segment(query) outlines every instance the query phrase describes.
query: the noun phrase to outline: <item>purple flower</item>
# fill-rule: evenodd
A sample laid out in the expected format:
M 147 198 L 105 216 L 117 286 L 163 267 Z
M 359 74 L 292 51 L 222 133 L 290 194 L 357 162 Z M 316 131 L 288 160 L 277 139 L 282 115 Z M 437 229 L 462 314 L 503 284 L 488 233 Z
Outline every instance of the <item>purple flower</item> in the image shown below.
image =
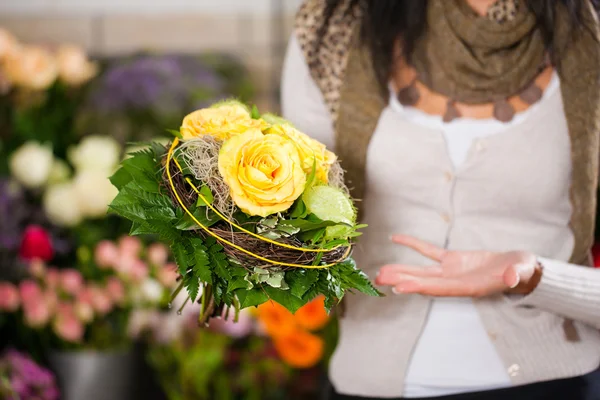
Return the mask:
M 31 398 L 42 400 L 57 400 L 59 397 L 59 392 L 55 382 L 54 376 L 46 369 L 37 364 L 27 356 L 14 350 L 8 350 L 0 360 L 0 375 L 7 377 L 9 386 L 8 392 L 17 395 L 17 397 L 22 399 Z
M 166 114 L 179 111 L 189 103 L 194 101 L 198 93 L 208 93 L 211 97 L 219 93 L 225 85 L 217 74 L 194 58 L 181 56 L 141 56 L 129 62 L 116 64 L 108 68 L 91 98 L 92 106 L 105 113 L 118 112 L 127 112 L 127 110 L 153 110 L 159 114 Z

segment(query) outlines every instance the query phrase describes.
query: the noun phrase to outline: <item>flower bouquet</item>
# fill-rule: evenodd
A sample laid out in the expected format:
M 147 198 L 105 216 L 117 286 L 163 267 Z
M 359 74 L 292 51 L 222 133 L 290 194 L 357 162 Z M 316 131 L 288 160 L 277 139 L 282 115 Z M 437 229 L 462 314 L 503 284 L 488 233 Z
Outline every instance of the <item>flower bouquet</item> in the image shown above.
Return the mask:
M 111 179 L 120 192 L 110 206 L 111 210 L 133 222 L 131 235 L 156 234 L 171 246 L 182 279 L 177 292 L 185 287 L 191 301 L 201 302 L 200 323 L 206 323 L 211 317 L 228 316 L 231 306 L 236 310 L 259 305 L 271 299 L 293 312 L 320 294 L 325 296 L 325 308 L 330 309 L 341 300 L 346 291 L 355 289 L 369 295 L 379 295 L 363 272 L 357 269 L 351 257 L 352 240 L 359 235 L 355 209 L 343 181 L 343 172 L 334 154 L 281 118 L 270 114 L 260 115 L 256 108 L 250 109 L 237 101 L 227 101 L 194 112 L 186 116 L 179 131 L 172 131 L 177 136 L 167 148 L 157 145 L 130 155 Z

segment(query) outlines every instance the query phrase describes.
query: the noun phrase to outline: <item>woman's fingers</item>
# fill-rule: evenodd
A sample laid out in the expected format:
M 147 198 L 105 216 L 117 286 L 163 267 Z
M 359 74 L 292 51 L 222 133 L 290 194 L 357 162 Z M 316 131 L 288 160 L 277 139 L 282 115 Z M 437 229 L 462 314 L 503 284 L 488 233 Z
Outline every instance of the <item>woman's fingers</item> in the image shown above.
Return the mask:
M 474 297 L 476 294 L 472 287 L 457 279 L 440 278 L 432 277 L 428 278 L 424 277 L 409 277 L 401 281 L 393 287 L 392 291 L 397 294 L 419 294 L 428 296 L 443 297 Z
M 413 237 L 404 235 L 392 235 L 392 241 L 397 244 L 403 245 L 410 248 L 435 261 L 441 261 L 445 253 L 445 250 L 439 247 L 429 243 Z
M 441 276 L 443 272 L 441 266 L 419 266 L 395 264 L 390 264 L 382 267 L 379 271 L 376 281 L 377 285 L 395 286 L 399 280 L 406 279 L 409 277 L 437 277 Z

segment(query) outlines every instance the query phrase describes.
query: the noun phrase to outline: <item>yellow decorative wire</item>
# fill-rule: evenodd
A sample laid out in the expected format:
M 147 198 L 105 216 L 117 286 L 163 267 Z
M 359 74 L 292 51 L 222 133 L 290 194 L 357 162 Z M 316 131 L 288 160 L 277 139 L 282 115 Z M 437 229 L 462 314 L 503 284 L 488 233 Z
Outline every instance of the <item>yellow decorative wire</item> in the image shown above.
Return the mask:
M 175 138 L 168 152 L 166 166 L 167 177 L 172 190 L 179 204 L 190 218 L 202 229 L 211 236 L 223 243 L 256 259 L 275 265 L 290 267 L 317 269 L 329 268 L 344 260 L 350 253 L 350 245 L 342 257 L 336 262 L 324 265 L 318 265 L 318 266 L 288 263 L 271 260 L 256 254 L 235 244 L 216 234 L 203 224 L 190 212 L 181 199 L 175 187 L 170 170 L 170 163 L 173 158 L 174 151 L 179 142 L 179 138 Z M 259 236 L 260 239 L 271 243 L 270 239 L 264 238 Z M 281 246 L 283 243 L 274 242 Z M 175 160 L 179 168 L 181 168 L 177 161 Z M 196 190 L 195 185 L 191 186 Z M 204 198 L 202 199 L 208 204 Z

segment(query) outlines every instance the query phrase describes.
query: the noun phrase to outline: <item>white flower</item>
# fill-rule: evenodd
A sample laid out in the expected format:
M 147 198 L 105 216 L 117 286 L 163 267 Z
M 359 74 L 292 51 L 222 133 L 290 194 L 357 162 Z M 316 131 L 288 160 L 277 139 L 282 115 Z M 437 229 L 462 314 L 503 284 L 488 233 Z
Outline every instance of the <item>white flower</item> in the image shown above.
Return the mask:
M 76 191 L 72 183 L 63 183 L 49 187 L 44 196 L 43 203 L 45 212 L 51 222 L 59 226 L 71 227 L 77 225 L 82 219 L 82 215 L 79 207 L 79 203 Z
M 106 172 L 95 171 L 91 170 L 85 170 L 77 174 L 74 179 L 74 184 L 76 195 L 82 214 L 86 217 L 97 218 L 105 216 L 108 210 L 108 206 L 119 192 L 110 182 L 107 176 Z
M 159 303 L 162 299 L 164 292 L 162 285 L 156 280 L 151 278 L 147 278 L 142 284 L 140 289 L 143 300 L 151 304 L 155 304 Z
M 10 157 L 9 164 L 11 175 L 24 186 L 31 189 L 41 187 L 47 182 L 54 157 L 51 148 L 31 141 L 26 143 L 16 150 Z
M 51 185 L 65 182 L 69 179 L 71 171 L 67 163 L 60 159 L 54 158 L 50 171 L 48 179 L 48 184 Z
M 81 140 L 78 146 L 69 149 L 69 159 L 77 171 L 95 171 L 104 173 L 107 176 L 113 173 L 120 160 L 120 155 L 121 151 L 119 143 L 113 138 L 106 136 L 89 136 Z

